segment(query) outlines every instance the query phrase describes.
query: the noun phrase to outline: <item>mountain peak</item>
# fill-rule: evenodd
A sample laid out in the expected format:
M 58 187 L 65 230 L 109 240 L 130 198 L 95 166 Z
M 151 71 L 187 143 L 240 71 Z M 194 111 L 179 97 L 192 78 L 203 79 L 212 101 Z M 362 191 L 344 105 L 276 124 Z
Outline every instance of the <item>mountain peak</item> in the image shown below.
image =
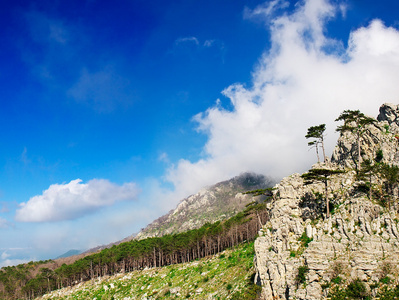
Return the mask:
M 136 238 L 139 239 L 162 236 L 166 234 L 174 234 L 200 227 L 208 222 L 214 222 L 228 218 L 244 208 L 246 204 L 250 203 L 254 200 L 253 196 L 242 193 L 250 190 L 266 188 L 274 185 L 275 181 L 270 178 L 263 175 L 247 172 L 233 178 L 202 189 L 197 193 L 186 198 L 180 201 L 176 208 L 153 222 L 137 234 Z

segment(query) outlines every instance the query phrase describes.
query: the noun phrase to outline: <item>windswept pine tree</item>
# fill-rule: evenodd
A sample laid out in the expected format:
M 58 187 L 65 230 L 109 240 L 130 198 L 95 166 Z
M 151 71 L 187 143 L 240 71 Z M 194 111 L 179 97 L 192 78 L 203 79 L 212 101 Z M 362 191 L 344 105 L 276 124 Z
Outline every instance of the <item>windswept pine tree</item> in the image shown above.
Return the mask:
M 395 165 L 381 164 L 379 170 L 380 168 L 380 173 L 382 178 L 385 179 L 386 198 L 384 202 L 385 203 L 387 204 L 390 209 L 391 204 L 394 203 L 395 199 L 397 199 L 398 194 L 399 178 L 399 167 Z
M 305 136 L 307 139 L 312 138 L 313 140 L 309 142 L 308 141 L 308 146 L 311 146 L 311 148 L 315 148 L 317 156 L 318 162 L 320 162 L 319 151 L 318 153 L 319 147 L 319 145 L 321 145 L 323 153 L 323 161 L 326 162 L 325 148 L 324 145 L 324 133 L 326 128 L 326 124 L 321 124 L 321 125 L 309 127 L 306 135 Z
M 316 182 L 323 182 L 325 187 L 325 192 L 326 212 L 326 217 L 328 218 L 330 217 L 329 202 L 328 187 L 328 183 L 332 176 L 335 175 L 344 173 L 345 171 L 337 169 L 319 168 L 313 168 L 315 169 L 310 169 L 308 172 L 301 175 L 305 182 L 305 184 L 310 184 Z
M 336 131 L 342 135 L 346 132 L 350 132 L 356 135 L 357 145 L 357 151 L 358 157 L 356 166 L 358 172 L 361 168 L 361 135 L 366 131 L 366 126 L 372 124 L 376 122 L 376 120 L 372 118 L 365 115 L 358 110 L 344 110 L 340 115 L 335 121 L 344 121 L 344 124 L 337 127 Z

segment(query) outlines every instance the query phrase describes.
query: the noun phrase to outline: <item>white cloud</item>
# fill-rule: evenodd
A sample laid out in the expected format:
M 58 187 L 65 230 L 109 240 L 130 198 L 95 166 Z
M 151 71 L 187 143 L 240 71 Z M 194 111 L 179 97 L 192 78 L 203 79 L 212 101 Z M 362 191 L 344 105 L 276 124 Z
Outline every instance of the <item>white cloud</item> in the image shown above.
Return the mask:
M 178 38 L 175 42 L 176 45 L 187 42 L 191 42 L 197 45 L 199 45 L 199 40 L 195 37 L 185 37 L 181 38 Z
M 163 152 L 158 156 L 158 160 L 165 163 L 170 163 L 170 161 L 167 153 Z
M 233 109 L 224 109 L 222 105 L 216 105 L 197 115 L 194 119 L 199 125 L 199 129 L 208 135 L 208 140 L 203 150 L 203 158 L 194 162 L 182 159 L 167 171 L 166 178 L 175 185 L 175 194 L 181 196 L 196 192 L 201 187 L 230 177 L 244 171 L 253 171 L 278 177 L 287 176 L 292 173 L 306 171 L 316 160 L 314 153 L 308 151 L 307 142 L 304 136 L 309 126 L 327 123 L 327 151 L 329 156 L 338 137 L 334 131 L 337 125 L 334 121 L 344 109 L 358 109 L 372 116 L 377 116 L 379 106 L 385 102 L 399 103 L 399 86 L 396 81 L 399 76 L 399 31 L 385 26 L 381 21 L 375 20 L 369 26 L 356 29 L 350 35 L 348 49 L 343 48 L 343 41 L 332 40 L 325 35 L 326 22 L 342 10 L 342 6 L 335 6 L 325 0 L 307 0 L 292 13 L 275 18 L 270 22 L 271 40 L 272 44 L 270 49 L 264 53 L 253 73 L 252 85 L 248 87 L 235 83 L 222 92 L 231 102 Z M 270 17 L 271 9 L 258 9 L 253 14 L 265 14 L 265 18 Z
M 0 268 L 8 266 L 14 266 L 26 263 L 30 261 L 35 261 L 36 259 L 32 258 L 34 259 L 8 259 L 0 261 Z
M 2 248 L 4 249 L 0 249 L 2 251 L 0 255 L 0 268 L 3 267 L 8 266 L 12 266 L 24 263 L 31 261 L 36 260 L 35 257 L 32 257 L 30 252 L 32 251 L 32 248 Z
M 288 7 L 289 6 L 289 2 L 284 0 L 274 0 L 272 1 L 268 1 L 264 3 L 259 5 L 254 9 L 249 9 L 247 6 L 244 10 L 244 19 L 251 19 L 260 17 L 261 19 L 266 20 L 270 20 L 270 19 L 276 12 L 277 11 Z
M 10 254 L 9 254 L 5 251 L 1 254 L 0 259 L 3 260 L 4 260 L 8 258 L 9 256 L 10 258 Z
M 94 179 L 85 184 L 79 178 L 66 184 L 56 184 L 52 185 L 40 195 L 30 198 L 28 202 L 20 204 L 20 208 L 16 211 L 16 220 L 22 222 L 42 222 L 68 220 L 77 218 L 106 206 L 110 206 L 119 201 L 130 200 L 136 199 L 138 193 L 138 189 L 134 183 L 126 183 L 120 186 L 103 179 Z

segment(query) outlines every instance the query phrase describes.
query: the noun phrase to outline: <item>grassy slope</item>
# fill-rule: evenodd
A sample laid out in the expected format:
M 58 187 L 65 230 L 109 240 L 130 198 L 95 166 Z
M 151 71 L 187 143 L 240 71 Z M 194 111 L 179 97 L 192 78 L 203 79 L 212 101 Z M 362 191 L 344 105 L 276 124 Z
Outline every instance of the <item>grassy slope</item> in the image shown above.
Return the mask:
M 38 299 L 83 299 L 122 299 L 126 300 L 139 299 L 255 299 L 257 287 L 251 283 L 251 277 L 254 273 L 253 259 L 254 257 L 253 242 L 241 245 L 234 249 L 227 250 L 218 255 L 183 264 L 172 265 L 160 268 L 155 268 L 107 277 L 101 278 L 95 281 L 90 281 L 71 288 L 62 289 L 43 296 Z

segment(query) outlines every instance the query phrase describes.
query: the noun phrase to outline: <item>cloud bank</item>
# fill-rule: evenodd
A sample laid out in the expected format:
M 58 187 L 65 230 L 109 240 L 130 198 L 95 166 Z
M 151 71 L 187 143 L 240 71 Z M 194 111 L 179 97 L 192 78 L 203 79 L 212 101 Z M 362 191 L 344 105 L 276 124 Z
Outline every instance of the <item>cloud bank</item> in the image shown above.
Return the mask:
M 293 12 L 275 17 L 276 9 L 286 8 L 286 2 L 272 1 L 269 7 L 264 5 L 245 11 L 245 18 L 262 17 L 271 34 L 271 46 L 260 59 L 253 73 L 252 84 L 248 87 L 241 84 L 234 84 L 226 88 L 223 93 L 230 101 L 231 109 L 224 108 L 219 99 L 215 106 L 194 117 L 194 121 L 198 123 L 198 130 L 206 134 L 208 139 L 203 149 L 203 158 L 194 162 L 183 159 L 169 169 L 166 174 L 166 179 L 175 185 L 175 194 L 181 196 L 193 193 L 203 186 L 211 184 L 246 171 L 253 171 L 277 177 L 287 176 L 292 173 L 306 171 L 316 160 L 315 153 L 309 152 L 305 136 L 307 127 L 327 123 L 327 154 L 330 155 L 337 139 L 335 118 L 345 109 L 358 109 L 374 117 L 378 115 L 378 107 L 385 102 L 398 103 L 399 89 L 397 82 L 399 75 L 399 32 L 395 28 L 387 27 L 379 20 L 374 20 L 366 27 L 359 28 L 351 32 L 346 49 L 342 41 L 329 38 L 326 33 L 327 22 L 338 14 L 346 14 L 342 5 L 334 5 L 325 0 L 307 0 L 301 6 L 297 6 Z
M 132 200 L 136 199 L 138 193 L 138 189 L 134 183 L 126 183 L 120 186 L 103 179 L 95 179 L 91 180 L 85 184 L 79 178 L 66 184 L 53 184 L 40 195 L 30 198 L 28 202 L 22 203 L 16 213 L 15 220 L 22 222 L 50 222 L 75 219 L 95 211 L 103 207 L 110 206 L 119 201 Z

